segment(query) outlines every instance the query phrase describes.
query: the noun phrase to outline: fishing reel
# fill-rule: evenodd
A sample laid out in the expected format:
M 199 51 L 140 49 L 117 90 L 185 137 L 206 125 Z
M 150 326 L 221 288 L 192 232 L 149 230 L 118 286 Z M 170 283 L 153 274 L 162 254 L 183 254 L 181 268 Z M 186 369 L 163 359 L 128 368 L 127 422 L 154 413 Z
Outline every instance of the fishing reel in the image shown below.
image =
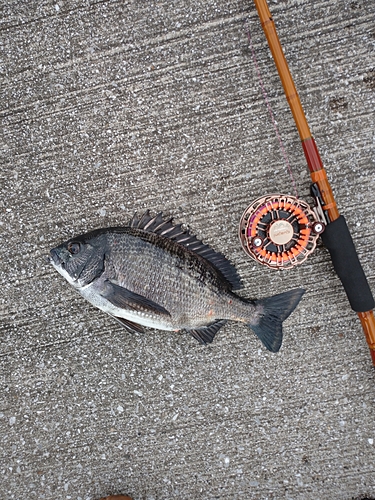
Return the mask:
M 304 262 L 315 248 L 318 237 L 325 230 L 324 215 L 319 198 L 317 200 L 317 206 L 313 209 L 305 202 L 293 196 L 278 194 L 269 194 L 256 200 L 248 206 L 241 218 L 239 228 L 239 236 L 244 252 L 259 263 L 273 269 L 289 269 Z

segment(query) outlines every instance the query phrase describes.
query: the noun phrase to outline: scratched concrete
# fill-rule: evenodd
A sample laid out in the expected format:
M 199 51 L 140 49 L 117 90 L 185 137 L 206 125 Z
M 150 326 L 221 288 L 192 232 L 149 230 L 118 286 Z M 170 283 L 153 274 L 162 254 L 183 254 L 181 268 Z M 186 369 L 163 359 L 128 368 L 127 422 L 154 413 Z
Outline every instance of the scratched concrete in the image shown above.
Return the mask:
M 0 499 L 94 499 L 114 493 L 128 493 L 136 499 L 354 499 L 375 497 L 374 375 L 364 336 L 321 243 L 304 266 L 279 274 L 249 261 L 237 241 L 237 222 L 250 201 L 267 192 L 294 192 L 263 98 L 244 28 L 244 19 L 248 20 L 260 69 L 301 197 L 308 198 L 309 178 L 297 133 L 252 2 L 215 0 L 140 2 L 129 0 L 2 0 L 1 5 L 1 36 L 3 61 L 1 68 L 1 271 Z M 131 336 L 104 314 L 87 304 L 43 259 L 51 247 L 72 235 L 105 225 L 122 225 L 135 212 L 147 208 L 172 214 L 235 263 L 244 280 L 246 296 L 261 297 L 300 285 L 308 290 L 298 310 L 286 321 L 284 346 L 278 355 L 269 354 L 246 328 L 228 323 L 210 347 L 201 347 L 189 336 L 160 332 Z M 310 124 L 325 163 L 342 213 L 346 216 L 371 287 L 375 291 L 374 126 L 374 82 L 375 2 L 338 0 L 329 1 L 282 0 L 269 2 Z

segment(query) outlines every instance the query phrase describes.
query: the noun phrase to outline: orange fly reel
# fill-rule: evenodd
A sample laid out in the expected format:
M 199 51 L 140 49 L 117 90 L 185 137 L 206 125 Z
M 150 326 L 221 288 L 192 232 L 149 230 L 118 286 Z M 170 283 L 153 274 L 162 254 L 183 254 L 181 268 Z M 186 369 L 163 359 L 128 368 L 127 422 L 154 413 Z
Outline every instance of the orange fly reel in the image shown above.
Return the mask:
M 325 224 L 318 220 L 317 216 L 307 203 L 290 195 L 270 194 L 257 199 L 246 209 L 241 218 L 239 230 L 240 241 L 245 252 L 256 261 L 273 269 L 287 269 L 300 264 L 305 261 L 315 248 L 318 236 L 325 230 Z

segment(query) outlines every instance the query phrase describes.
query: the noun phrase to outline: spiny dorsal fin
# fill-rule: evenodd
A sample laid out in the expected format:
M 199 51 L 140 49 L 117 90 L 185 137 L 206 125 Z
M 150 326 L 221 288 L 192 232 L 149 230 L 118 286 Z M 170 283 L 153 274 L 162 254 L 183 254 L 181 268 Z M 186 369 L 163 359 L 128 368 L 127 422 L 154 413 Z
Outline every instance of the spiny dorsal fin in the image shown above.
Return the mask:
M 241 280 L 235 268 L 226 258 L 223 254 L 215 251 L 210 247 L 199 240 L 195 236 L 190 234 L 188 229 L 182 228 L 182 224 L 174 225 L 171 218 L 164 219 L 161 212 L 152 218 L 147 210 L 140 218 L 135 214 L 129 222 L 130 227 L 139 229 L 166 237 L 177 242 L 209 262 L 218 270 L 230 285 L 231 289 L 236 290 L 242 288 Z

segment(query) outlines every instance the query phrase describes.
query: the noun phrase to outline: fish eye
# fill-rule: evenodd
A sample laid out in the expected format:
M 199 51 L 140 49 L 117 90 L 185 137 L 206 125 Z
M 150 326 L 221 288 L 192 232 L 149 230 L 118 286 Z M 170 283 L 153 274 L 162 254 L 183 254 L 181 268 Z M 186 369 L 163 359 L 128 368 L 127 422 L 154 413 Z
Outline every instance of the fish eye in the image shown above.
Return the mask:
M 69 243 L 67 248 L 69 252 L 73 255 L 80 253 L 81 247 L 80 243 L 76 242 L 72 242 L 70 243 Z

